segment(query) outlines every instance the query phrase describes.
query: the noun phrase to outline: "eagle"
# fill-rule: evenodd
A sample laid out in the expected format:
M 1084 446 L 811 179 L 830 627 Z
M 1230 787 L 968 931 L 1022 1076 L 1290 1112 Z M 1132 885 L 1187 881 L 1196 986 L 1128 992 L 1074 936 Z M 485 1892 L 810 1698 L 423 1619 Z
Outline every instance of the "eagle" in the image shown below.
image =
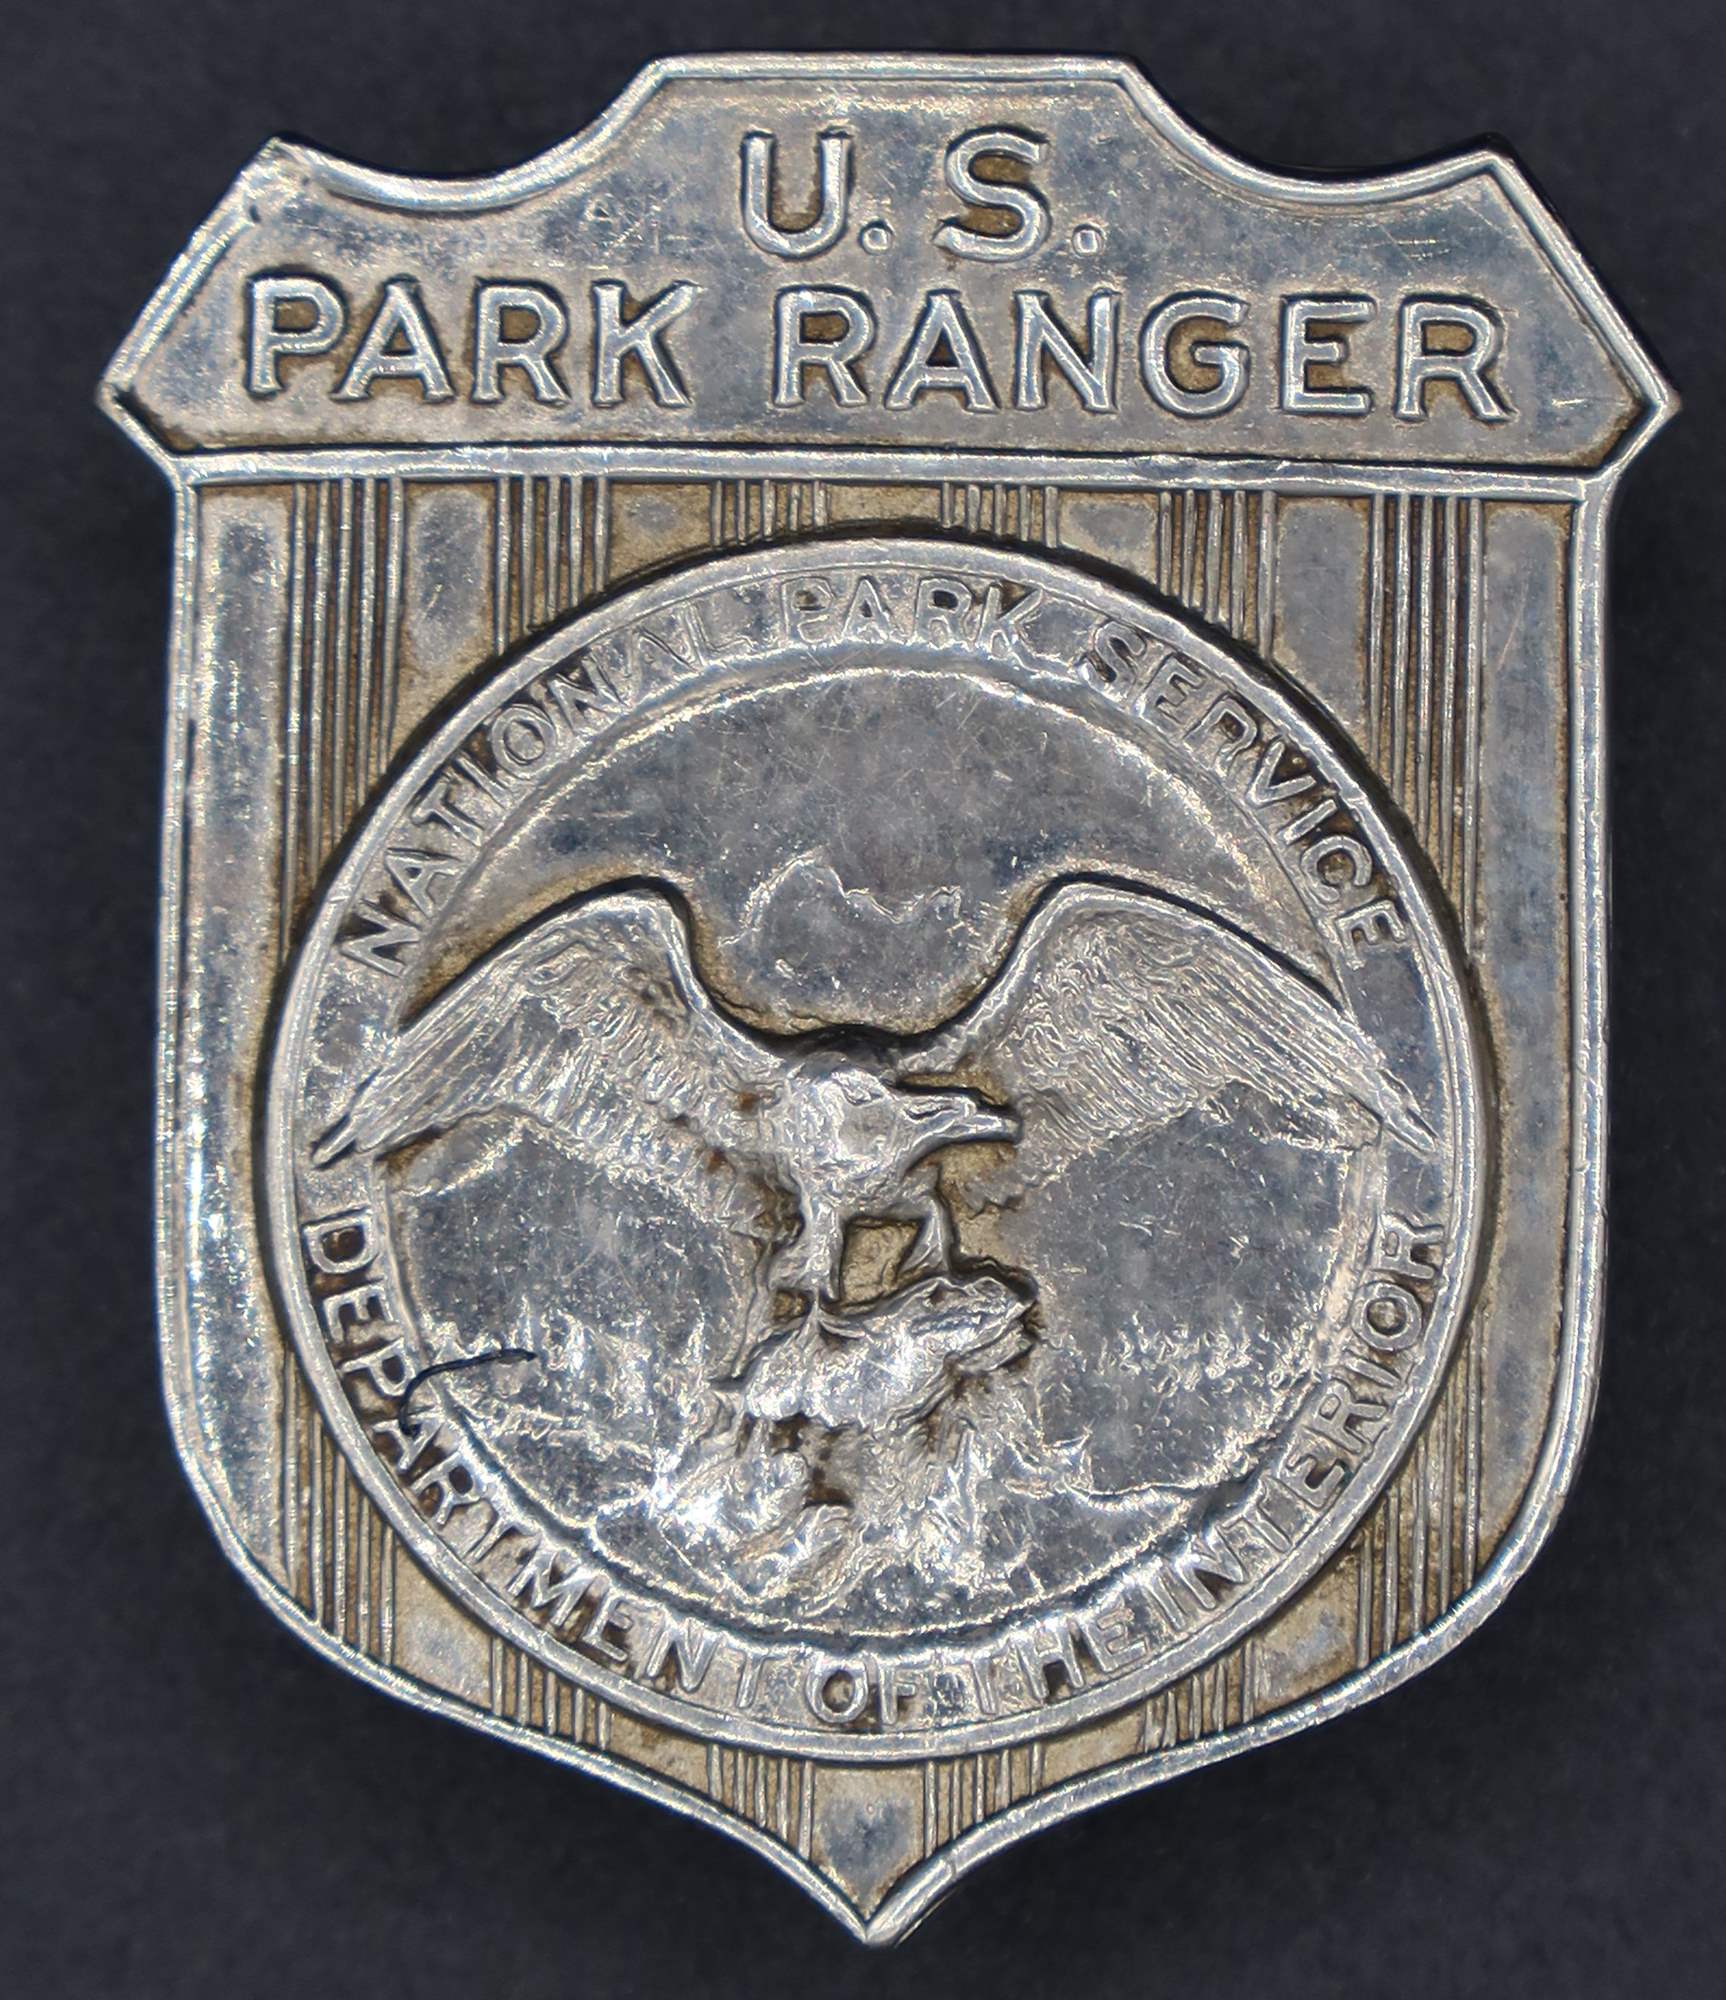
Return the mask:
M 765 1282 L 837 1327 L 848 1229 L 860 1221 L 911 1222 L 917 1230 L 896 1274 L 906 1282 L 953 1270 L 953 1223 L 939 1188 L 936 1156 L 950 1147 L 988 1143 L 1007 1150 L 1021 1189 L 1056 1176 L 1078 1158 L 1127 1143 L 1236 1088 L 1254 1092 L 1287 1120 L 1351 1150 L 1380 1133 L 1424 1155 L 1437 1143 L 1417 1104 L 1347 1008 L 1313 979 L 1221 917 L 1135 882 L 1068 875 L 1044 890 L 1002 960 L 966 1007 L 932 1032 L 896 1036 L 861 1027 L 788 1035 L 755 1030 L 714 997 L 694 968 L 688 905 L 670 884 L 642 880 L 596 889 L 530 921 L 464 972 L 401 1027 L 381 1063 L 311 1150 L 319 1168 L 350 1152 L 378 1158 L 486 1112 L 510 1112 L 540 1123 L 612 1173 L 685 1186 L 723 1165 L 784 1199 L 795 1220 L 765 1251 Z

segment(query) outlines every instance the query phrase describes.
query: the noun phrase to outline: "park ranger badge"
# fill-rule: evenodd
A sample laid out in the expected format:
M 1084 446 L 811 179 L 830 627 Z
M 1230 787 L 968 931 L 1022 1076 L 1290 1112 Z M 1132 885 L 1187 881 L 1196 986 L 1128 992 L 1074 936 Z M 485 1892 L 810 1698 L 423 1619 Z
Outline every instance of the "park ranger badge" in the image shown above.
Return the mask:
M 513 171 L 469 183 L 396 178 L 282 142 L 264 148 L 175 267 L 106 377 L 106 406 L 171 479 L 178 509 L 164 880 L 159 1245 L 166 1395 L 181 1455 L 229 1555 L 284 1622 L 375 1686 L 668 1803 L 765 1852 L 862 1937 L 897 1938 L 976 1860 L 1063 1815 L 1332 1716 L 1414 1674 L 1481 1622 L 1542 1544 L 1577 1465 L 1598 1368 L 1603 1126 L 1602 559 L 1616 476 L 1672 409 L 1651 362 L 1515 165 L 1487 150 L 1372 179 L 1291 180 L 1244 166 L 1192 132 L 1129 67 L 1097 61 L 820 57 L 659 64 L 582 136 Z

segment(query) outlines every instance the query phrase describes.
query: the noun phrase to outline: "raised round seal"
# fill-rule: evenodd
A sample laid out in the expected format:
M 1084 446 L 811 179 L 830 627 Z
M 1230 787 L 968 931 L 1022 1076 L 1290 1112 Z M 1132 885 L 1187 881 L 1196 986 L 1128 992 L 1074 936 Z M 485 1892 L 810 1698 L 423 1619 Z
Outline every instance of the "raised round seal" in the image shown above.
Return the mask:
M 1395 1467 L 1437 1388 L 1467 1298 L 1480 1225 L 1481 1081 L 1462 985 L 1417 871 L 1347 754 L 1285 691 L 1170 611 L 1043 558 L 951 544 L 872 537 L 710 559 L 578 617 L 484 679 L 379 797 L 323 897 L 294 967 L 270 1061 L 265 1167 L 273 1257 L 300 1353 L 341 1449 L 420 1562 L 497 1631 L 606 1699 L 699 1734 L 832 1756 L 908 1756 L 1001 1743 L 1125 1703 L 1209 1658 L 1293 1592 L 1336 1550 Z

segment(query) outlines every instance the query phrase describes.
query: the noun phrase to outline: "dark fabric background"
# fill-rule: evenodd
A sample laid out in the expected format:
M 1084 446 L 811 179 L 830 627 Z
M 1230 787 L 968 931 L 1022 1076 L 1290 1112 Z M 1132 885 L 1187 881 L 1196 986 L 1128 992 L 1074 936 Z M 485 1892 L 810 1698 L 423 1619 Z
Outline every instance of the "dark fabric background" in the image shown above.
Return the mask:
M 198 0 L 30 5 L 0 20 L 4 230 L 0 650 L 0 966 L 7 996 L 0 1311 L 1 1988 L 11 1996 L 811 1995 L 1712 1995 L 1726 1986 L 1722 1716 L 1722 971 L 1726 741 L 1722 566 L 1722 13 L 1697 1 L 1106 5 L 577 7 L 538 0 L 288 0 L 258 8 Z M 1585 1475 L 1535 1571 L 1479 1636 L 1409 1687 L 1320 1731 L 1082 1817 L 975 1874 L 906 1946 L 869 1954 L 752 1854 L 660 1810 L 383 1698 L 325 1666 L 272 1619 L 228 1568 L 181 1477 L 160 1411 L 149 1264 L 157 827 L 170 520 L 166 487 L 90 403 L 98 373 L 170 260 L 264 137 L 280 130 L 397 170 L 463 174 L 515 163 L 584 124 L 657 52 L 846 46 L 1118 53 L 1136 58 L 1181 109 L 1248 157 L 1310 168 L 1381 166 L 1503 132 L 1663 360 L 1688 406 L 1626 480 L 1613 545 L 1614 1082 L 1612 1260 L 1604 1389 Z

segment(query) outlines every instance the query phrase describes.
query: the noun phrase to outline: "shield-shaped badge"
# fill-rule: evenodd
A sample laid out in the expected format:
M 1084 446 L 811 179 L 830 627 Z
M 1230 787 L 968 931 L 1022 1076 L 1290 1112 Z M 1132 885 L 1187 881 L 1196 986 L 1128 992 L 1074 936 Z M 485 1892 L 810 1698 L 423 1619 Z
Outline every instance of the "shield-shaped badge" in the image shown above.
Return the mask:
M 106 378 L 108 408 L 172 479 L 178 513 L 164 881 L 159 1243 L 166 1394 L 181 1455 L 230 1557 L 285 1623 L 376 1686 L 648 1794 L 752 1843 L 865 1938 L 898 1937 L 978 1858 L 1061 1815 L 1321 1720 L 1416 1673 L 1490 1612 L 1541 1545 L 1578 1462 L 1597 1368 L 1602 1149 L 1602 546 L 1615 477 L 1672 408 L 1651 363 L 1513 164 L 1490 150 L 1367 181 L 1281 179 L 1198 138 L 1126 67 L 1096 61 L 825 58 L 676 62 L 653 68 L 584 136 L 513 172 L 468 184 L 396 179 L 283 143 L 264 149 L 171 273 Z

